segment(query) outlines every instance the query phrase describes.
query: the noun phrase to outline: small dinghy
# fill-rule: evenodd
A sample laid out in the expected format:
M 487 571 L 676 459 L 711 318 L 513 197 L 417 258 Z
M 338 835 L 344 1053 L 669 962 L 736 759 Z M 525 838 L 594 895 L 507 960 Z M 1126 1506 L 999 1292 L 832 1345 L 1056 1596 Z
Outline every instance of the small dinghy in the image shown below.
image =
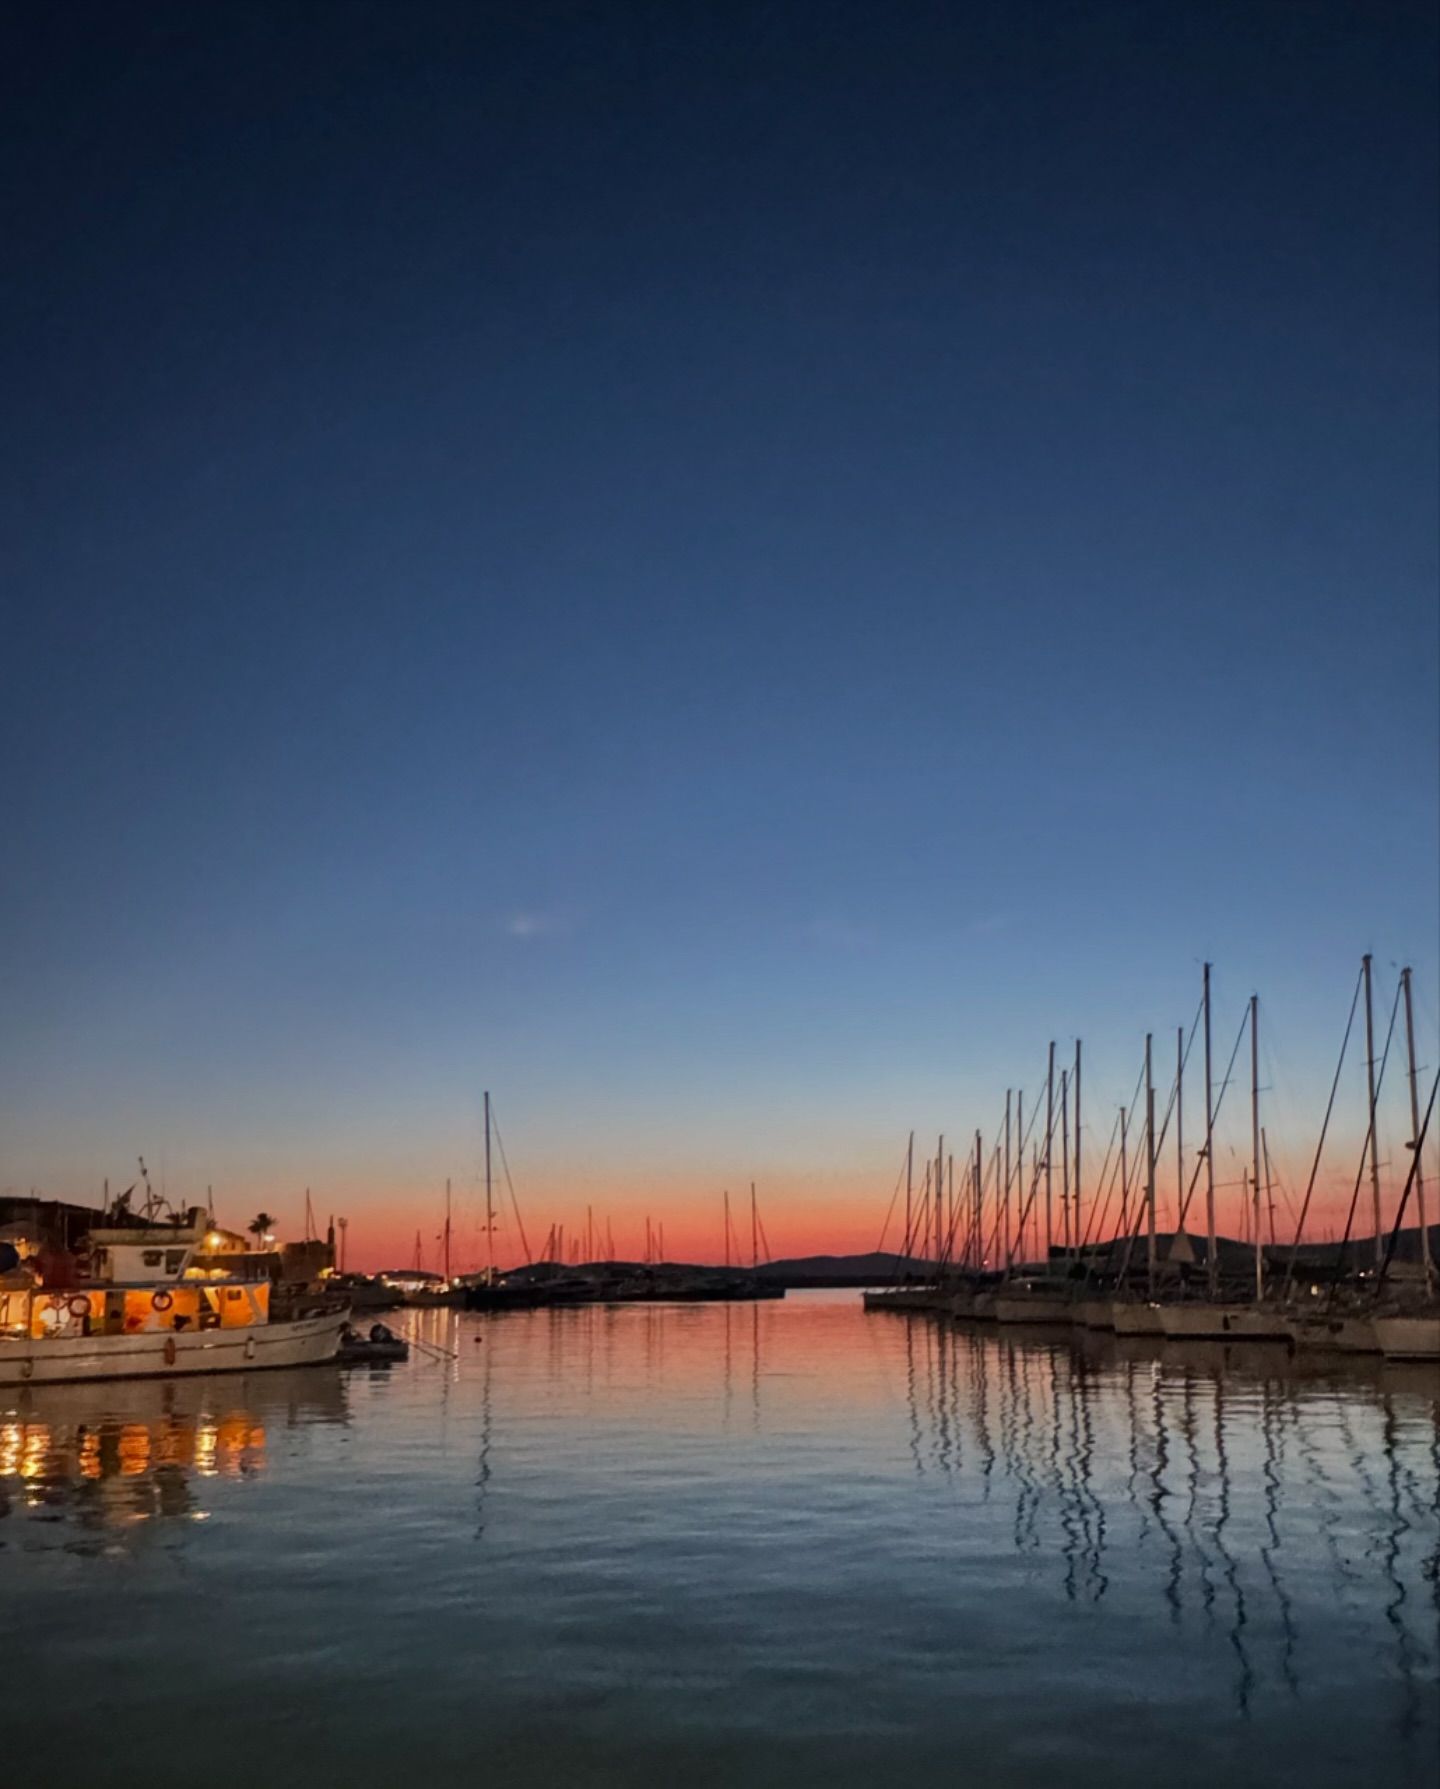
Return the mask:
M 396 1336 L 385 1324 L 376 1322 L 365 1335 L 347 1324 L 341 1333 L 337 1358 L 341 1364 L 354 1365 L 390 1364 L 407 1360 L 409 1353 L 408 1341 Z

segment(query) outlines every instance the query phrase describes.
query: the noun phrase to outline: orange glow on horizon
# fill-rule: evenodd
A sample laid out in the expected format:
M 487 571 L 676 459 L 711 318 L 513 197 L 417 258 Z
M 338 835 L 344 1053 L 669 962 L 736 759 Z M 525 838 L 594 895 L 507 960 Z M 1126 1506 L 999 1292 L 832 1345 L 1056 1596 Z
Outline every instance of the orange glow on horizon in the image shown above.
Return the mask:
M 528 1190 L 521 1207 L 525 1247 L 508 1197 L 496 1200 L 495 1263 L 501 1270 L 541 1256 L 553 1231 L 563 1226 L 565 1260 L 606 1258 L 642 1260 L 650 1218 L 653 1253 L 658 1252 L 661 1226 L 665 1259 L 719 1265 L 725 1260 L 722 1191 L 661 1181 L 657 1178 L 646 1190 L 590 1182 L 581 1196 L 572 1181 Z M 857 1171 L 824 1177 L 773 1174 L 759 1185 L 760 1260 L 869 1253 L 880 1246 L 890 1192 L 876 1193 L 885 1174 Z M 444 1183 L 433 1186 L 366 1187 L 335 1198 L 334 1208 L 346 1211 L 345 1264 L 350 1270 L 369 1271 L 413 1265 L 418 1231 L 421 1267 L 436 1272 L 443 1266 Z M 1350 1153 L 1353 1165 L 1321 1173 L 1305 1227 L 1306 1241 L 1339 1240 L 1354 1191 L 1358 1147 L 1349 1151 L 1337 1146 L 1337 1158 Z M 470 1273 L 486 1265 L 483 1197 L 469 1184 L 453 1195 L 450 1262 L 453 1273 Z M 1310 1164 L 1275 1160 L 1274 1237 L 1279 1245 L 1290 1243 Z M 1229 1163 L 1217 1189 L 1217 1230 L 1237 1242 L 1250 1236 L 1250 1212 Z M 752 1245 L 748 1183 L 730 1189 L 731 1262 L 749 1264 Z M 1173 1164 L 1157 1185 L 1157 1225 L 1162 1233 L 1175 1228 L 1176 1192 Z M 280 1213 L 282 1241 L 302 1234 L 302 1208 L 266 1194 L 267 1209 Z M 1366 1237 L 1373 1231 L 1368 1179 L 1362 1179 L 1351 1234 Z M 1389 1170 L 1382 1173 L 1382 1219 L 1391 1225 L 1403 1182 Z M 882 1243 L 887 1252 L 901 1249 L 904 1225 L 903 1191 L 895 1203 Z M 1192 1194 L 1185 1227 L 1194 1236 L 1206 1231 L 1203 1178 Z M 1427 1148 L 1428 1217 L 1433 1225 L 1440 1216 L 1440 1165 L 1432 1172 Z M 1118 1230 L 1118 1195 L 1112 1195 L 1104 1229 L 1111 1236 Z M 1094 1226 L 1095 1186 L 1085 1185 L 1086 1222 Z M 1025 1234 L 1028 1249 L 1039 1241 L 1033 1212 Z M 1055 1243 L 1063 1242 L 1056 1175 Z M 1263 1241 L 1270 1242 L 1270 1213 L 1263 1211 Z M 1406 1225 L 1418 1221 L 1413 1197 Z M 587 1210 L 593 1246 L 586 1247 Z M 993 1220 L 987 1198 L 987 1234 Z M 1043 1192 L 1038 1201 L 1043 1228 Z

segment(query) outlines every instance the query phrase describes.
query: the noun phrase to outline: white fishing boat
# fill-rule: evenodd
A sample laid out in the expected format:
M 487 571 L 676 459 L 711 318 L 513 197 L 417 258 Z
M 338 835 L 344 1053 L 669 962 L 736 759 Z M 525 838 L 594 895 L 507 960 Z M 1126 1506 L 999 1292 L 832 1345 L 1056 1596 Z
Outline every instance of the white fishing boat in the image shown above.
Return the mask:
M 314 1307 L 283 1318 L 272 1318 L 270 1281 L 238 1279 L 200 1262 L 207 1233 L 206 1214 L 196 1208 L 180 1222 L 92 1230 L 93 1277 L 64 1286 L 23 1283 L 0 1284 L 0 1386 L 222 1373 L 318 1364 L 334 1359 L 349 1307 Z

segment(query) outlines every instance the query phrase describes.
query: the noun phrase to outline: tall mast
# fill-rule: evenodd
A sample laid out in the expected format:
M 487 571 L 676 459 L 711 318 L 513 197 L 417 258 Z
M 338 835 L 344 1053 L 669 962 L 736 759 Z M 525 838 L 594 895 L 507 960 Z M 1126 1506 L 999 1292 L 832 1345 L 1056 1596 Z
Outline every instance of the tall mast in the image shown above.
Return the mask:
M 1121 1196 L 1120 1231 L 1127 1236 L 1127 1257 L 1129 1250 L 1128 1238 L 1130 1233 L 1129 1217 L 1128 1126 L 1128 1110 L 1123 1104 L 1120 1108 L 1121 1167 Z
M 1010 1195 L 1011 1173 L 1012 1091 L 1007 1089 L 1006 1100 L 1004 1156 L 1004 1176 L 1001 1203 L 1001 1260 L 1004 1270 L 1008 1271 L 1010 1259 Z
M 723 1192 L 724 1226 L 724 1264 L 727 1269 L 731 1266 L 731 1230 L 728 1189 Z
M 1074 1178 L 1073 1207 L 1075 1258 L 1079 1260 L 1082 1248 L 1081 1205 L 1081 1042 L 1077 1037 L 1073 1077 L 1074 1099 Z
M 1184 1027 L 1177 1029 L 1176 1119 L 1177 1123 L 1177 1149 L 1176 1222 L 1175 1226 L 1177 1235 L 1181 1227 L 1181 1214 L 1184 1208 L 1185 1191 L 1184 1178 L 1183 1115 Z
M 755 1182 L 750 1185 L 751 1201 L 752 1265 L 752 1271 L 758 1268 L 758 1209 Z
M 940 1263 L 944 1248 L 944 1139 L 942 1133 L 938 1139 L 935 1169 L 934 1208 L 935 1216 L 934 1221 L 935 1239 L 934 1252 L 938 1278 L 940 1270 Z
M 443 1270 L 445 1279 L 448 1283 L 451 1277 L 451 1180 L 448 1176 L 445 1183 L 445 1221 L 443 1243 Z
M 983 1175 L 982 1158 L 983 1146 L 981 1134 L 978 1129 L 975 1134 L 975 1152 L 973 1189 L 974 1209 L 973 1231 L 974 1237 L 974 1267 L 977 1272 L 983 1268 L 984 1243 L 981 1210 Z
M 1411 1150 L 1415 1153 L 1414 1178 L 1416 1193 L 1421 1258 L 1427 1292 L 1434 1291 L 1434 1265 L 1431 1258 L 1425 1199 L 1423 1168 L 1420 1156 L 1420 1125 L 1411 981 L 1412 969 L 1408 966 L 1401 970 L 1405 1005 L 1412 1131 Z
M 1381 1202 L 1378 1165 L 1378 1137 L 1372 990 L 1372 959 L 1369 952 L 1362 958 L 1366 1017 L 1369 1126 L 1369 1154 L 1375 1258 L 1377 1265 L 1383 1262 L 1384 1242 L 1381 1232 Z
M 1156 1147 L 1154 1090 L 1152 1072 L 1152 1035 L 1147 1033 L 1145 1053 L 1146 1131 L 1147 1188 L 1146 1193 L 1147 1217 L 1147 1284 L 1150 1297 L 1154 1297 L 1156 1282 L 1157 1256 L 1156 1221 Z
M 1071 1240 L 1070 1203 L 1069 1140 L 1069 1082 L 1068 1071 L 1062 1071 L 1061 1082 L 1062 1179 L 1062 1192 L 1061 1197 L 1063 1246 L 1068 1256 Z
M 1024 1182 L 1024 1156 L 1023 1089 L 1016 1091 L 1016 1158 L 1015 1167 L 1017 1206 L 1016 1217 L 1019 1234 L 1012 1238 L 1012 1266 L 1014 1249 L 1018 1248 L 1023 1260 L 1024 1248 L 1024 1229 L 1026 1204 Z
M 1206 1199 L 1207 1237 L 1207 1291 L 1212 1302 L 1217 1298 L 1218 1286 L 1213 1129 L 1211 1002 L 1211 966 L 1207 961 L 1203 971 L 1203 1011 L 1204 1033 Z
M 491 1144 L 491 1116 L 490 1095 L 488 1089 L 484 1094 L 485 1162 L 487 1265 L 487 1281 L 494 1282 L 494 1221 Z
M 1046 1107 L 1046 1132 L 1044 1148 L 1045 1184 L 1045 1267 L 1048 1272 L 1053 1241 L 1053 1157 L 1055 1044 L 1053 1040 L 1049 1044 L 1048 1057 Z
M 1260 1207 L 1261 1187 L 1261 1152 L 1259 1096 L 1258 1029 L 1258 995 L 1252 994 L 1250 1005 L 1252 1074 L 1252 1159 L 1253 1193 L 1255 1297 L 1258 1304 L 1263 1294 L 1263 1250 Z
M 907 1145 L 906 1172 L 906 1217 L 905 1252 L 907 1259 L 907 1272 L 909 1259 L 913 1257 L 915 1245 L 913 1234 L 913 1155 L 914 1133 L 912 1128 Z

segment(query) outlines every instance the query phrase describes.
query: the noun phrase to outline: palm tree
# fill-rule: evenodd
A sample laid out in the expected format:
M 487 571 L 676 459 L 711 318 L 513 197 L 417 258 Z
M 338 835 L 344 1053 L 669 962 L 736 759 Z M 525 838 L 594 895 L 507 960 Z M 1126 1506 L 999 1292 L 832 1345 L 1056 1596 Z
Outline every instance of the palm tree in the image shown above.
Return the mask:
M 250 1234 L 263 1244 L 265 1238 L 272 1229 L 276 1220 L 263 1210 L 255 1216 L 247 1227 Z

